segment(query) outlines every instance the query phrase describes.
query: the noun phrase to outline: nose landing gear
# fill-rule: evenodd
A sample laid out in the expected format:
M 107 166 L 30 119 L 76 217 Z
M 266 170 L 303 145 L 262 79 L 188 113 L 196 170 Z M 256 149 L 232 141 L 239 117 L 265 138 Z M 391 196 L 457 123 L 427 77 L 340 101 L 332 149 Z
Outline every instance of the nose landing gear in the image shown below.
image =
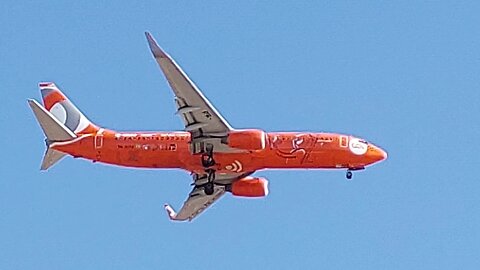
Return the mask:
M 353 171 L 365 170 L 364 169 L 366 168 L 364 167 L 354 167 L 352 168 L 348 168 L 347 173 L 346 171 L 346 176 L 347 180 L 351 180 L 353 177 Z

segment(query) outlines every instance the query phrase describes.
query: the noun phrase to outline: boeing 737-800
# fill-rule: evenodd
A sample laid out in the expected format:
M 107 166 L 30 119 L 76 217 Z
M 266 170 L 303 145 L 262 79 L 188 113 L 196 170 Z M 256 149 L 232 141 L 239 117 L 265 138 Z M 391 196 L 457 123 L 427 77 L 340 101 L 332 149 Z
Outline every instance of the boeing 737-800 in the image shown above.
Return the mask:
M 173 90 L 177 111 L 185 126 L 184 131 L 168 132 L 119 132 L 99 127 L 88 120 L 53 82 L 43 82 L 39 84 L 43 101 L 43 106 L 33 99 L 27 100 L 46 136 L 47 149 L 41 166 L 41 170 L 46 170 L 66 155 L 114 165 L 141 168 L 177 168 L 190 172 L 193 178 L 193 188 L 180 211 L 176 213 L 170 205 L 164 205 L 171 220 L 192 220 L 227 192 L 239 197 L 262 197 L 268 194 L 267 179 L 251 176 L 257 171 L 267 169 L 345 169 L 347 179 L 352 179 L 352 171 L 359 170 L 387 158 L 386 152 L 379 147 L 362 139 L 353 136 L 331 133 L 295 132 L 267 132 L 256 129 L 234 129 L 213 106 L 175 61 L 161 49 L 150 34 L 146 33 L 147 41 L 155 59 Z

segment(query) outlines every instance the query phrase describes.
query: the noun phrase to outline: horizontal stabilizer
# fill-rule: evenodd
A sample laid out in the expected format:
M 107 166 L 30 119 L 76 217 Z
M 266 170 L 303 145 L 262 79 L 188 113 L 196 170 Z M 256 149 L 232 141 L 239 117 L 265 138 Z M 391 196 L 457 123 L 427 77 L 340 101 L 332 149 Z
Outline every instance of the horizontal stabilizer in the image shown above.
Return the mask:
M 73 132 L 68 129 L 58 120 L 49 112 L 35 100 L 29 98 L 28 102 L 31 108 L 35 115 L 37 120 L 49 142 L 58 141 L 67 141 L 77 137 Z
M 47 150 L 44 156 L 41 166 L 41 170 L 46 170 L 49 168 L 65 156 L 65 154 L 49 147 L 52 142 L 67 141 L 71 140 L 77 137 L 75 134 L 64 125 L 48 111 L 36 101 L 32 99 L 29 99 L 28 102 L 36 118 L 44 133 L 47 138 Z
M 47 148 L 47 150 L 44 156 L 41 166 L 41 170 L 46 170 L 52 166 L 66 155 L 66 154 L 51 148 Z

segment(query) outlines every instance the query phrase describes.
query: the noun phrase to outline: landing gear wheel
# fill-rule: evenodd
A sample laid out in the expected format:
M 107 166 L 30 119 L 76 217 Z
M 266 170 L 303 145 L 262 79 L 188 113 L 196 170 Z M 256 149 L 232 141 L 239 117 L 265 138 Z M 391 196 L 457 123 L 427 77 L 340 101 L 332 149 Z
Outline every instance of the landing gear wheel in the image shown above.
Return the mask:
M 202 166 L 206 168 L 210 167 L 214 165 L 215 165 L 215 161 L 212 156 L 207 155 L 203 154 L 205 155 L 202 155 Z
M 213 145 L 211 144 L 206 144 L 205 149 L 205 151 L 206 153 L 202 155 L 202 166 L 206 168 L 214 166 L 216 163 L 213 157 Z
M 347 171 L 346 176 L 347 179 L 350 180 L 352 179 L 353 175 L 354 174 L 350 171 Z
M 210 143 L 206 144 L 205 149 L 205 150 L 207 154 L 207 155 L 212 156 L 213 154 L 213 144 L 208 144 Z
M 212 195 L 214 192 L 214 183 L 212 182 L 207 182 L 204 186 L 204 191 L 206 195 Z

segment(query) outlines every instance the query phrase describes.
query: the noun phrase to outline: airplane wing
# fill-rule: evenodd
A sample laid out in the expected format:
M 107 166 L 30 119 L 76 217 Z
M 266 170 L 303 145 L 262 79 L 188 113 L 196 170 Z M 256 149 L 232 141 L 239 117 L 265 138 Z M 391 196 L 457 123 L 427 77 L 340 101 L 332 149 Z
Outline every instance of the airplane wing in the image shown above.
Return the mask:
M 177 114 L 181 116 L 185 126 L 185 130 L 192 134 L 191 151 L 195 154 L 204 151 L 207 144 L 213 145 L 213 152 L 240 152 L 245 150 L 231 148 L 222 141 L 233 128 L 228 123 L 213 106 L 175 61 L 164 51 L 160 47 L 151 35 L 147 31 L 145 34 L 152 53 L 155 59 L 165 76 L 174 93 L 177 110 Z M 205 194 L 205 185 L 208 181 L 206 175 L 201 175 L 194 174 L 194 186 L 183 206 L 177 214 L 170 205 L 166 204 L 164 206 L 170 219 L 179 221 L 192 220 L 210 206 L 217 200 L 222 197 L 229 185 L 236 180 L 252 173 L 225 174 L 217 175 L 214 184 L 214 192 L 210 195 Z
M 214 184 L 214 191 L 212 195 L 208 195 L 205 193 L 203 185 L 207 183 L 207 176 L 195 174 L 193 176 L 194 187 L 178 213 L 168 204 L 165 204 L 164 207 L 170 219 L 177 221 L 183 221 L 187 220 L 190 221 L 200 214 L 225 194 L 227 186 L 236 180 L 251 174 L 252 173 L 236 174 L 229 174 L 219 175 Z
M 206 139 L 214 137 L 224 137 L 232 128 L 224 118 L 218 112 L 201 92 L 194 83 L 173 59 L 161 49 L 150 33 L 146 32 L 145 34 L 149 44 L 150 49 L 166 78 L 174 93 L 177 107 L 177 112 L 181 117 L 185 126 L 185 130 L 191 132 L 194 139 Z
M 177 214 L 169 204 L 164 205 L 165 209 L 171 220 L 182 221 L 188 220 L 190 221 L 201 213 L 210 206 L 217 200 L 222 197 L 225 193 L 225 186 L 215 185 L 214 189 L 214 193 L 211 195 L 206 195 L 202 187 L 195 187 L 190 193 L 188 197 L 180 211 Z

